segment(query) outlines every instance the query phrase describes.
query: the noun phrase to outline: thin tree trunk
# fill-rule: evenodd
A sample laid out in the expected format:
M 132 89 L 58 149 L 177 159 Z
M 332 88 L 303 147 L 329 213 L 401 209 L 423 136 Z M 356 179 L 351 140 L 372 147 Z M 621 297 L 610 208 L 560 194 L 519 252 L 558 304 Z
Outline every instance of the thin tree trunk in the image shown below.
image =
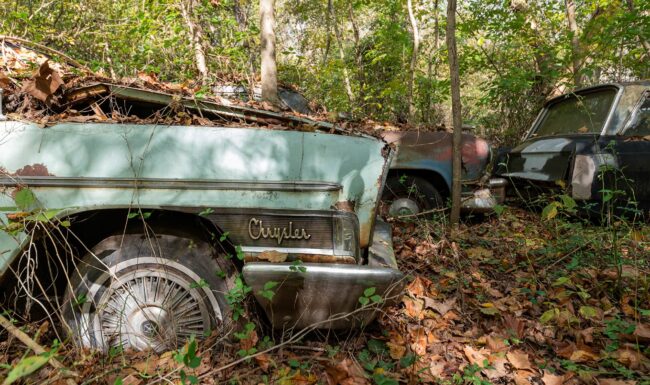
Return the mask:
M 450 72 L 450 77 L 452 108 L 453 136 L 452 182 L 452 205 L 450 221 L 452 228 L 452 235 L 454 235 L 458 227 L 460 216 L 461 173 L 462 159 L 461 155 L 462 137 L 462 124 L 461 109 L 459 68 L 455 33 L 456 27 L 456 0 L 449 0 L 447 10 L 447 26 L 446 37 L 448 49 L 448 56 Z
M 419 47 L 419 43 L 420 37 L 416 18 L 413 9 L 412 0 L 407 0 L 407 8 L 413 36 L 413 49 L 411 57 L 410 70 L 409 74 L 407 102 L 408 103 L 409 113 L 408 119 L 409 123 L 413 123 L 415 121 L 416 109 L 413 99 L 414 99 L 413 91 L 414 87 L 415 71 L 416 70 Z
M 579 88 L 582 84 L 580 72 L 580 45 L 578 33 L 578 30 L 575 13 L 575 4 L 574 0 L 565 0 L 566 13 L 568 26 L 571 33 L 572 57 L 573 74 L 574 84 L 576 88 Z
M 194 10 L 194 0 L 180 0 L 180 9 L 183 17 L 188 28 L 190 38 L 190 42 L 195 54 L 196 66 L 201 76 L 202 83 L 207 83 L 209 76 L 204 48 L 202 44 L 203 36 L 202 30 L 199 24 L 195 23 L 192 17 Z
M 279 105 L 277 89 L 277 71 L 275 47 L 275 33 L 274 28 L 275 24 L 274 13 L 274 6 L 275 0 L 260 0 L 260 14 L 261 36 L 261 70 L 262 96 L 263 100 L 267 101 L 274 105 Z
M 358 83 L 358 94 L 356 98 L 358 100 L 364 100 L 364 95 L 366 80 L 364 64 L 361 48 L 360 39 L 360 35 L 354 15 L 352 6 L 352 2 L 348 2 L 348 16 L 352 27 L 354 40 L 356 71 Z
M 347 94 L 351 107 L 354 105 L 354 94 L 352 90 L 349 74 L 348 70 L 345 63 L 345 56 L 342 43 L 342 37 L 339 29 L 335 11 L 333 5 L 330 9 L 332 21 L 337 41 L 339 57 L 342 62 L 343 68 L 344 82 Z
M 250 38 L 246 37 L 242 44 L 248 55 L 248 83 L 250 95 L 254 95 L 255 81 L 256 51 L 252 49 L 253 45 Z M 244 34 L 248 31 L 249 23 L 249 17 L 248 10 L 244 9 L 240 0 L 233 0 L 233 13 L 238 24 L 239 31 Z
M 332 11 L 333 7 L 332 0 L 328 0 L 327 6 L 326 21 L 326 45 L 323 56 L 322 63 L 322 67 L 326 64 L 329 54 L 331 46 L 331 27 Z

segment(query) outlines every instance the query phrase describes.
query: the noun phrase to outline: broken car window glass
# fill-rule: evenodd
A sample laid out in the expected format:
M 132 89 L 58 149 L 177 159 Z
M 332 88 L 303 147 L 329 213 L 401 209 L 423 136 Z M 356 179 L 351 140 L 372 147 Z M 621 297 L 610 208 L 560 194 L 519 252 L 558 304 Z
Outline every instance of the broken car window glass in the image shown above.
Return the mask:
M 634 120 L 629 129 L 625 133 L 625 135 L 632 136 L 645 136 L 650 135 L 650 95 L 646 93 L 645 99 L 638 110 L 633 118 Z
M 600 133 L 604 125 L 616 94 L 616 90 L 612 89 L 608 89 L 581 95 L 574 94 L 563 100 L 550 105 L 542 121 L 533 135 L 538 137 L 545 136 L 568 134 L 593 133 Z

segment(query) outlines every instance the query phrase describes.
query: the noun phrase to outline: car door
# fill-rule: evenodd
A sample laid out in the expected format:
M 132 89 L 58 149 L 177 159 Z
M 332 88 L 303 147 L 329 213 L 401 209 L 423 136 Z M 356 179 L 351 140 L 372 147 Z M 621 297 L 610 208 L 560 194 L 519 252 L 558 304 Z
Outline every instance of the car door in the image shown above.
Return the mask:
M 639 207 L 645 210 L 650 209 L 650 90 L 646 90 L 637 104 L 632 114 L 621 135 L 616 136 L 614 148 L 614 155 L 618 157 L 620 171 L 621 170 L 625 180 L 621 180 L 617 181 L 617 186 L 622 190 L 629 190 L 633 191 L 634 197 L 639 204 Z

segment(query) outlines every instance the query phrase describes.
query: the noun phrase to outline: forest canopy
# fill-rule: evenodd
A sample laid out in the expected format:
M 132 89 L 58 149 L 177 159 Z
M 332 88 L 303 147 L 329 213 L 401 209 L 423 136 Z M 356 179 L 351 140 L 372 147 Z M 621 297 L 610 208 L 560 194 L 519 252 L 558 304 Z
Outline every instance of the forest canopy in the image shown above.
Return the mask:
M 515 142 L 528 127 L 537 110 L 546 98 L 575 88 L 603 82 L 643 79 L 650 77 L 650 0 L 571 0 L 525 1 L 467 0 L 458 4 L 457 33 L 462 87 L 463 121 L 496 142 Z M 328 111 L 351 113 L 354 117 L 405 122 L 415 126 L 449 125 L 449 74 L 447 69 L 445 1 L 431 0 L 396 1 L 276 0 L 277 69 L 280 83 L 291 84 Z M 110 77 L 132 76 L 140 72 L 155 73 L 161 80 L 199 84 L 206 93 L 213 84 L 236 83 L 248 85 L 259 81 L 259 2 L 244 0 L 58 0 L 5 0 L 0 7 L 0 33 L 25 39 L 52 47 L 84 63 L 94 71 Z M 197 62 L 196 49 L 203 50 L 207 67 L 204 78 Z

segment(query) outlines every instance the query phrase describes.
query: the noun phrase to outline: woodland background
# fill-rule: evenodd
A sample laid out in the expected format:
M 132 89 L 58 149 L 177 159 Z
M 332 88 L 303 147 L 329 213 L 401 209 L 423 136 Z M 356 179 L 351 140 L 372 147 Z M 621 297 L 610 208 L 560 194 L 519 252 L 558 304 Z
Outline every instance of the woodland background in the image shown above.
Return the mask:
M 542 102 L 548 97 L 574 88 L 602 82 L 650 78 L 650 0 L 467 0 L 458 3 L 457 34 L 463 97 L 463 122 L 498 144 L 510 144 L 517 141 L 530 124 Z M 407 122 L 413 126 L 430 127 L 450 122 L 449 75 L 445 40 L 446 0 L 350 0 L 277 0 L 275 4 L 278 72 L 280 82 L 294 86 L 328 111 L 350 113 L 356 118 Z M 260 34 L 259 2 L 246 0 L 4 0 L 0 8 L 0 33 L 21 37 L 55 48 L 87 64 L 92 69 L 113 77 L 131 76 L 139 72 L 153 72 L 163 81 L 199 83 L 207 93 L 211 84 L 236 83 L 251 84 L 259 79 Z
M 559 208 L 552 217 L 540 218 L 539 212 L 504 206 L 487 218 L 465 220 L 450 240 L 444 217 L 393 223 L 393 238 L 399 266 L 412 279 L 401 298 L 383 310 L 378 321 L 359 332 L 286 334 L 271 331 L 262 318 L 254 318 L 228 341 L 217 345 L 192 341 L 175 353 L 123 352 L 108 355 L 92 354 L 55 339 L 54 326 L 1 309 L 21 330 L 49 349 L 37 355 L 4 332 L 0 332 L 0 376 L 30 383 L 71 383 L 64 371 L 44 365 L 55 355 L 80 384 L 138 385 L 147 383 L 356 384 L 395 385 L 399 384 L 650 385 L 650 226 L 618 220 L 601 227 L 583 220 L 558 197 L 549 197 Z M 458 3 L 457 30 L 464 122 L 498 146 L 517 143 L 546 98 L 579 87 L 602 82 L 650 78 L 650 0 L 466 0 Z M 449 70 L 446 45 L 446 1 L 432 0 L 275 0 L 278 73 L 280 82 L 297 88 L 334 118 L 344 112 L 357 119 L 399 122 L 418 130 L 448 125 L 451 119 Z M 180 83 L 195 90 L 195 96 L 211 93 L 213 84 L 254 84 L 259 82 L 260 52 L 259 1 L 237 0 L 2 0 L 0 4 L 0 34 L 20 37 L 52 47 L 84 63 L 94 71 L 109 77 L 151 76 Z

